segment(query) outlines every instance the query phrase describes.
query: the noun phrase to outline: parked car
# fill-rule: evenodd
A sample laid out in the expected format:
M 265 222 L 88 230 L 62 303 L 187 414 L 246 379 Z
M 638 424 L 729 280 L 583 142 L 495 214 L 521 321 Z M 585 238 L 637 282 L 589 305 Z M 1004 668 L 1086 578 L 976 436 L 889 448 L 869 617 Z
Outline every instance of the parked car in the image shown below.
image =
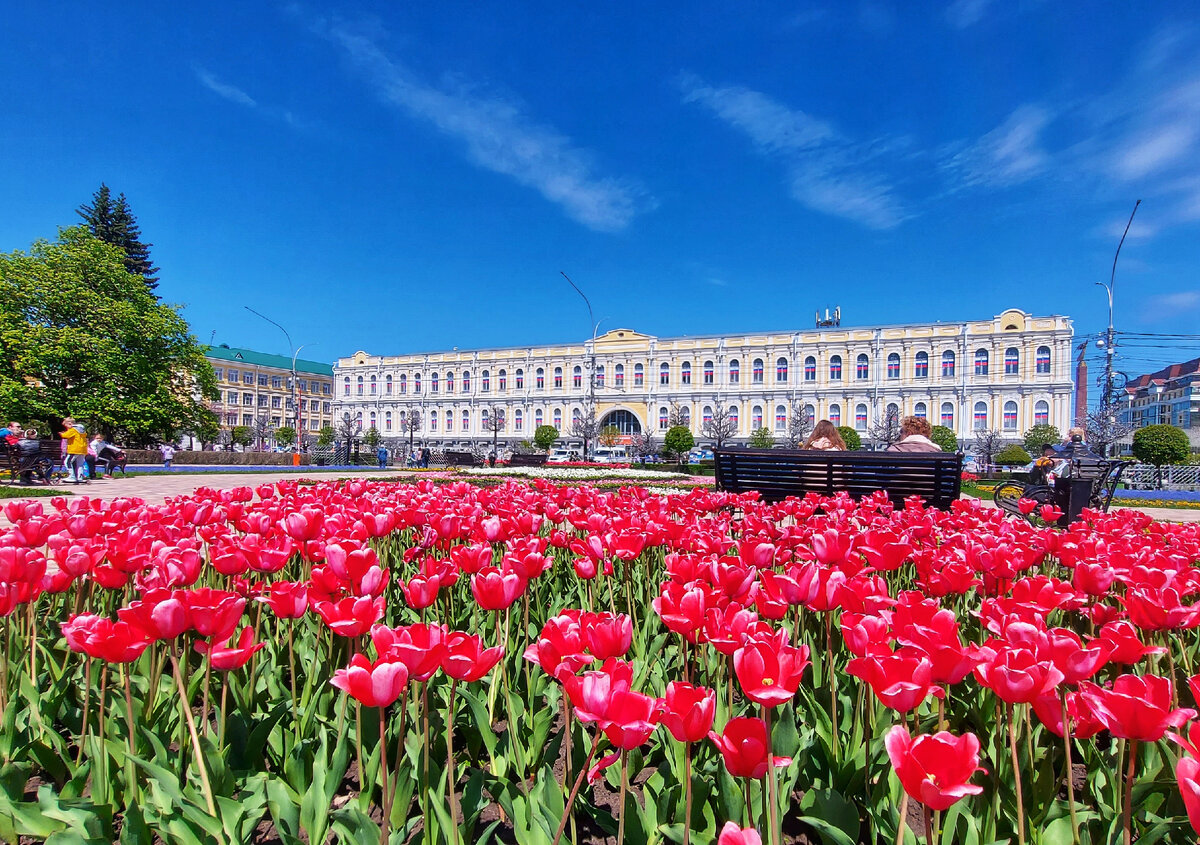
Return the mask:
M 628 454 L 628 450 L 622 446 L 608 447 L 601 446 L 593 450 L 592 455 L 592 461 L 596 463 L 613 464 L 620 463 L 622 464 L 631 462 Z
M 579 460 L 579 454 L 574 450 L 569 450 L 565 448 L 554 448 L 549 454 L 547 460 L 547 464 L 562 464 L 574 462 Z

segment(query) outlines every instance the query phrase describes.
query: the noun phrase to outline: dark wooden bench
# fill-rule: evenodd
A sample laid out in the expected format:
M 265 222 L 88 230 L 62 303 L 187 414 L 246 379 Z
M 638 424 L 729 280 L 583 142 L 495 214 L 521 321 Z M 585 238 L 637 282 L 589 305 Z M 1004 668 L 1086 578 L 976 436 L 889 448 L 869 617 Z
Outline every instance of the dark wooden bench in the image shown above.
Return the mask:
M 32 479 L 48 485 L 53 478 L 55 467 L 61 468 L 60 446 L 57 440 L 44 440 L 39 442 L 39 451 L 37 455 L 22 459 L 19 447 L 0 441 L 0 471 L 7 471 L 12 482 L 19 482 L 23 472 L 28 473 Z
M 510 467 L 540 467 L 545 465 L 548 455 L 545 453 L 513 453 L 507 462 Z
M 1063 467 L 1064 471 L 1053 488 L 1045 484 L 1032 484 L 1017 478 L 1004 482 L 996 487 L 992 498 L 996 505 L 1011 514 L 1034 521 L 1040 518 L 1039 513 L 1021 514 L 1019 504 L 1020 498 L 1030 499 L 1039 505 L 1054 504 L 1063 512 L 1057 525 L 1064 528 L 1077 519 L 1085 506 L 1103 512 L 1108 511 L 1123 472 L 1129 466 L 1129 462 L 1088 456 L 1069 459 Z M 1080 482 L 1078 487 L 1072 482 Z
M 759 492 L 765 502 L 778 502 L 790 496 L 801 497 L 811 492 L 829 497 L 845 490 L 857 499 L 883 489 L 898 506 L 909 496 L 917 495 L 928 505 L 947 511 L 961 494 L 962 453 L 917 453 L 764 449 L 714 449 L 717 487 L 732 493 Z
M 442 454 L 443 458 L 442 462 L 449 467 L 465 466 L 470 467 L 476 466 L 480 463 L 476 457 L 472 452 L 462 451 L 445 450 Z

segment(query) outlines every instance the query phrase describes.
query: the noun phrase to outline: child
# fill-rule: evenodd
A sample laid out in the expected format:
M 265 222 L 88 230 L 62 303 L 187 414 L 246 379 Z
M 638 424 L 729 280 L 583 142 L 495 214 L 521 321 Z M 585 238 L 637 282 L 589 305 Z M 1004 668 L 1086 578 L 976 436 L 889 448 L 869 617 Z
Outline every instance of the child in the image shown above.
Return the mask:
M 85 434 L 73 418 L 68 417 L 63 420 L 64 430 L 59 433 L 65 444 L 66 454 L 64 466 L 70 476 L 70 483 L 88 483 L 85 476 L 86 458 L 88 451 L 88 442 Z
M 170 444 L 163 443 L 159 448 L 163 459 L 164 469 L 169 470 L 171 466 L 175 453 L 174 447 Z

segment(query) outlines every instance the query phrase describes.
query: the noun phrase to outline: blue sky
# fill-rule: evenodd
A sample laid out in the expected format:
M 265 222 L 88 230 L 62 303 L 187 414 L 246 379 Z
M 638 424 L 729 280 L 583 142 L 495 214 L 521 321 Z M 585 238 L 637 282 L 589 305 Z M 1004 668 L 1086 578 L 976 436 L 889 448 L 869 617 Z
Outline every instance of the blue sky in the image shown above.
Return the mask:
M 851 325 L 987 317 L 1009 307 L 1074 316 L 1079 334 L 1101 329 L 1107 318 L 1102 282 L 1135 199 L 1143 200 L 1117 269 L 1117 328 L 1135 332 L 1200 334 L 1200 17 L 1194 3 L 1100 4 L 974 0 L 909 3 L 509 3 L 206 4 L 9 2 L 0 39 L 0 118 L 4 171 L 0 184 L 0 250 L 22 249 L 68 223 L 101 181 L 127 194 L 162 272 L 161 295 L 183 306 L 198 338 L 286 352 L 282 335 L 243 309 L 248 304 L 285 324 L 307 357 L 578 340 L 590 331 L 583 304 L 558 273 L 565 271 L 590 294 L 602 330 L 622 325 L 662 336 L 810 326 L 814 309 L 839 305 Z M 1180 352 L 1129 345 L 1123 365 L 1132 375 Z

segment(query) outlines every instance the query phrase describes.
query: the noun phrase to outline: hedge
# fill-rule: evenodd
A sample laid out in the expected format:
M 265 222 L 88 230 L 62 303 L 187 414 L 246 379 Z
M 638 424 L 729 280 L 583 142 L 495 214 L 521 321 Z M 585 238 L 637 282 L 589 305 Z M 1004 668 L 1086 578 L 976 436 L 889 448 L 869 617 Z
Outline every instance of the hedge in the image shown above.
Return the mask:
M 176 450 L 173 460 L 174 465 L 228 465 L 232 466 L 265 465 L 292 466 L 292 453 L 259 452 L 195 451 Z M 162 456 L 158 450 L 131 450 L 125 450 L 129 466 L 162 463 Z M 299 463 L 306 466 L 311 463 L 309 455 L 301 454 Z

